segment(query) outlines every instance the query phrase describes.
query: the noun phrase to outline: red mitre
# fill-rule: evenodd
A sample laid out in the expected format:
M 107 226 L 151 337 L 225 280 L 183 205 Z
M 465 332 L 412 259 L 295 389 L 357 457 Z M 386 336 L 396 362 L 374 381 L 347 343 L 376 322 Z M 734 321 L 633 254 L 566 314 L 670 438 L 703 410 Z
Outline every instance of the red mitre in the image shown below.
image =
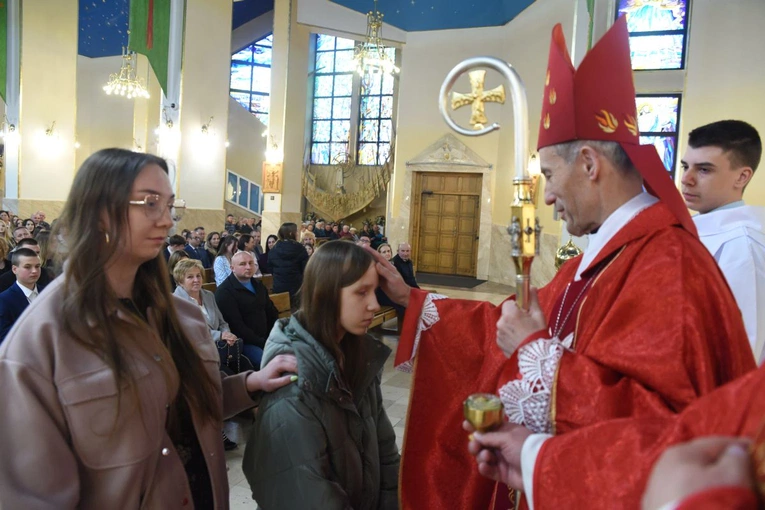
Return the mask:
M 666 204 L 686 230 L 697 236 L 697 231 L 684 202 L 657 153 L 654 145 L 640 145 L 632 67 L 630 58 L 629 37 L 625 16 L 621 16 L 585 57 L 578 69 L 574 68 L 566 44 L 561 25 L 557 25 L 553 28 L 538 139 L 538 149 L 552 145 L 577 140 L 615 141 L 619 143 L 642 176 L 647 190 Z

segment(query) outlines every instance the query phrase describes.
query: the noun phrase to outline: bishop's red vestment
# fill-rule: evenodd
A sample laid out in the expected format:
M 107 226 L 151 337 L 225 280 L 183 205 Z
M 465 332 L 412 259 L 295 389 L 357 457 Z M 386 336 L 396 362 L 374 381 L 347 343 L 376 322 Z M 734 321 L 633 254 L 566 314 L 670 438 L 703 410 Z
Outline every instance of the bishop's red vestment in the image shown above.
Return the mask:
M 622 419 L 603 423 L 549 439 L 543 445 L 537 457 L 534 475 L 534 509 L 548 508 L 631 509 L 640 508 L 640 501 L 653 465 L 664 450 L 669 446 L 703 436 L 738 436 L 756 439 L 752 449 L 753 464 L 758 486 L 765 487 L 765 365 L 695 401 L 679 415 L 653 419 Z M 751 494 L 741 490 L 719 488 L 691 497 L 679 506 L 684 510 L 694 508 L 714 509 L 753 508 Z
M 572 312 L 567 339 L 533 334 L 508 361 L 495 343 L 500 308 L 484 302 L 450 299 L 412 289 L 395 363 L 414 372 L 401 467 L 401 509 L 488 509 L 495 483 L 478 475 L 474 459 L 467 453 L 467 436 L 461 428 L 463 401 L 470 393 L 501 393 L 509 420 L 522 423 L 537 431 L 560 434 L 603 421 L 623 417 L 640 417 L 661 420 L 682 411 L 690 402 L 756 367 L 737 305 L 714 260 L 694 235 L 683 228 L 662 201 L 643 210 L 612 237 L 581 276 L 591 281 Z M 539 301 L 549 326 L 557 322 L 566 288 L 574 279 L 581 257 L 567 262 L 549 284 L 539 291 Z M 567 468 L 574 476 L 580 467 L 573 461 Z M 558 508 L 580 508 L 564 504 Z M 546 487 L 540 491 L 560 490 Z

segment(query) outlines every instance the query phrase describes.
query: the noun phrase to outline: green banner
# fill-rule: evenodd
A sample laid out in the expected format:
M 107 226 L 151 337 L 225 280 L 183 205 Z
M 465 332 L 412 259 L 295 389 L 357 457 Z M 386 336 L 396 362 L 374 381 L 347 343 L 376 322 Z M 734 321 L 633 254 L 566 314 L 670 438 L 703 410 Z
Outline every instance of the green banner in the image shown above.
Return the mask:
M 595 0 L 586 0 L 587 6 L 587 10 L 589 15 L 588 32 L 588 48 L 587 46 L 588 52 L 592 48 L 593 30 L 593 26 L 594 8 Z
M 169 35 L 170 27 L 170 0 L 130 0 L 130 19 L 129 23 L 130 31 L 128 46 L 130 50 L 145 55 L 153 69 L 163 91 L 167 94 L 168 70 Z
M 7 2 L 3 0 L 0 0 L 0 97 L 2 97 L 3 101 L 6 101 L 7 73 Z

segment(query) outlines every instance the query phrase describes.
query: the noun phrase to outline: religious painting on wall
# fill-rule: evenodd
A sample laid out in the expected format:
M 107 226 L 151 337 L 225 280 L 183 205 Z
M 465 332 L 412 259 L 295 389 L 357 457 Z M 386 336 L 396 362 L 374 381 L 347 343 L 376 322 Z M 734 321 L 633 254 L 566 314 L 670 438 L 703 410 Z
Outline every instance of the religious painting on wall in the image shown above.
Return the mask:
M 687 29 L 687 0 L 617 0 L 617 16 L 626 15 L 630 39 L 631 57 L 634 70 L 655 70 L 682 69 L 685 65 L 685 53 Z
M 282 189 L 282 173 L 283 167 L 282 163 L 275 163 L 263 162 L 262 167 L 262 181 L 263 185 L 262 189 L 263 193 L 281 193 Z
M 659 156 L 674 180 L 678 135 L 678 126 L 681 98 L 680 94 L 662 94 L 660 95 L 637 95 L 636 100 L 638 119 L 638 128 L 640 132 L 640 144 L 653 144 L 656 148 Z

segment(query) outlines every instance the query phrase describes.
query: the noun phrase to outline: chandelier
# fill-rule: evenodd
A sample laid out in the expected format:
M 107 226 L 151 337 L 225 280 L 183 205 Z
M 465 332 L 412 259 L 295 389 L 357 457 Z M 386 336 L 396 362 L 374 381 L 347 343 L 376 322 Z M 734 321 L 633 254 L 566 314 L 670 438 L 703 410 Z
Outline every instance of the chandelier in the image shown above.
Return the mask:
M 399 72 L 399 68 L 395 64 L 394 56 L 388 54 L 385 47 L 382 43 L 381 32 L 383 21 L 383 14 L 378 11 L 377 6 L 377 0 L 374 0 L 374 11 L 367 12 L 367 21 L 366 40 L 355 47 L 354 57 L 357 73 L 361 76 L 364 87 L 368 87 L 374 74 L 387 74 L 391 75 Z
M 127 97 L 127 99 L 140 98 L 149 98 L 150 96 L 144 84 L 144 80 L 138 77 L 134 63 L 137 61 L 135 52 L 128 51 L 124 46 L 122 52 L 122 62 L 119 73 L 112 73 L 109 78 L 108 82 L 103 88 L 107 95 L 118 95 Z

